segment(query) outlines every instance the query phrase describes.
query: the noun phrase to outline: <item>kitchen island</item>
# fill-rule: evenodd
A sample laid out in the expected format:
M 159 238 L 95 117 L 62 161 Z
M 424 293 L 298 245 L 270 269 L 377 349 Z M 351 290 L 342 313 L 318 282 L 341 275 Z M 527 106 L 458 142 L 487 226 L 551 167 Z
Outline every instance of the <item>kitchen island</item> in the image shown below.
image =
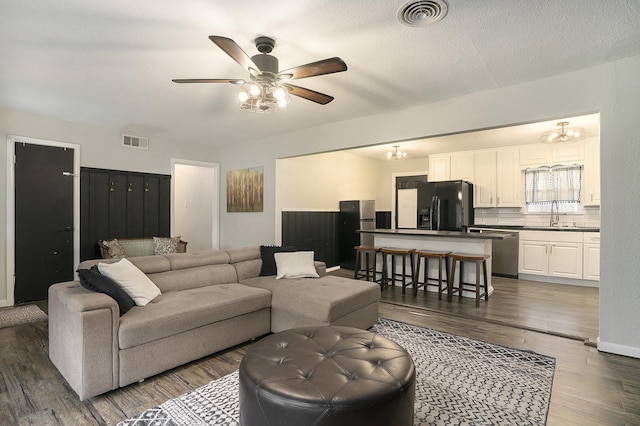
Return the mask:
M 472 233 L 453 231 L 436 231 L 412 229 L 375 229 L 373 230 L 361 230 L 357 232 L 374 234 L 374 247 L 389 247 L 421 250 L 444 251 L 456 252 L 475 255 L 492 255 L 492 241 L 513 238 L 513 234 L 492 232 Z M 475 282 L 475 268 L 467 267 L 464 271 L 464 282 Z M 491 257 L 486 261 L 489 295 L 494 291 L 491 285 Z M 438 276 L 436 267 L 433 261 L 430 265 L 429 276 Z M 464 290 L 463 297 L 476 297 L 473 292 Z

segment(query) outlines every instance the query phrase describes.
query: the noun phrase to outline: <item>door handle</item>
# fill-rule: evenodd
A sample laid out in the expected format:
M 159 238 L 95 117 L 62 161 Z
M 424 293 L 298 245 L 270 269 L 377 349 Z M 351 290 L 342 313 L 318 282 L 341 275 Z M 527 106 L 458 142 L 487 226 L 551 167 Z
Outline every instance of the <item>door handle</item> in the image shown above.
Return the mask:
M 72 232 L 74 231 L 73 227 L 69 226 L 65 227 L 65 228 L 60 231 L 62 232 Z

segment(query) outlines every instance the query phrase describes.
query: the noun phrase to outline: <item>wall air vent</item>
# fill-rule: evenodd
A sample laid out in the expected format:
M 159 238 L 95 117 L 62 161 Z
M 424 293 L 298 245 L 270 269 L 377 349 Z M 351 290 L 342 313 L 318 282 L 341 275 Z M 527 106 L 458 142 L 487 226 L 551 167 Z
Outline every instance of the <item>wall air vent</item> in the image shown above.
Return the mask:
M 400 7 L 397 13 L 397 20 L 404 25 L 412 27 L 425 26 L 438 22 L 446 16 L 448 10 L 448 6 L 445 0 L 411 0 Z
M 141 137 L 137 136 L 122 134 L 122 146 L 132 148 L 143 149 L 148 150 L 149 142 L 148 138 Z

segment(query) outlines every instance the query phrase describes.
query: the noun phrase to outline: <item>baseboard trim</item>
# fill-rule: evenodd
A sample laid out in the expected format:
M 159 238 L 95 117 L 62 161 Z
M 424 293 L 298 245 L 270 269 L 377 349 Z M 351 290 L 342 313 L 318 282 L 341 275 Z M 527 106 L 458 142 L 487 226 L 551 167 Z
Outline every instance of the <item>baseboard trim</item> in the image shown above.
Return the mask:
M 636 358 L 640 358 L 640 348 L 617 344 L 608 342 L 604 342 L 599 339 L 597 347 L 599 351 L 604 352 L 620 355 Z

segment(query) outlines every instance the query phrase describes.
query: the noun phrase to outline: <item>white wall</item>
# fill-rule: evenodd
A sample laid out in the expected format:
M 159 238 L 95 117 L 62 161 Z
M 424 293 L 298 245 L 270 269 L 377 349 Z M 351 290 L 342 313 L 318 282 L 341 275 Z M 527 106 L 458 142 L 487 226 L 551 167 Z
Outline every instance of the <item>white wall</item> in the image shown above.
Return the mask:
M 637 229 L 637 213 L 640 209 L 640 197 L 628 196 L 640 180 L 640 134 L 637 130 L 637 120 L 640 115 L 640 55 L 584 70 L 505 88 L 472 94 L 402 111 L 337 123 L 221 148 L 221 163 L 224 170 L 261 165 L 265 166 L 265 212 L 251 215 L 222 214 L 222 246 L 275 243 L 276 239 L 275 168 L 276 159 L 305 154 L 414 138 L 579 115 L 601 112 L 602 220 L 602 245 L 600 305 L 600 349 L 640 357 L 640 334 L 630 324 L 640 324 L 640 287 L 637 283 L 640 276 L 640 238 L 629 238 L 629 231 Z M 251 225 L 251 233 L 245 230 Z
M 7 151 L 6 147 L 7 135 L 14 135 L 80 145 L 80 165 L 84 167 L 92 167 L 165 174 L 171 174 L 171 157 L 214 162 L 218 162 L 218 150 L 205 144 L 194 143 L 166 139 L 160 134 L 134 132 L 149 138 L 149 150 L 139 150 L 120 147 L 122 130 L 85 124 L 81 124 L 28 113 L 0 108 L 0 138 L 4 147 L 0 150 L 0 162 L 2 169 L 0 176 L 0 223 L 7 224 L 7 194 Z M 8 300 L 7 287 L 5 280 L 7 268 L 6 253 L 7 246 L 15 241 L 7 241 L 6 226 L 0 228 L 0 306 L 6 305 Z

